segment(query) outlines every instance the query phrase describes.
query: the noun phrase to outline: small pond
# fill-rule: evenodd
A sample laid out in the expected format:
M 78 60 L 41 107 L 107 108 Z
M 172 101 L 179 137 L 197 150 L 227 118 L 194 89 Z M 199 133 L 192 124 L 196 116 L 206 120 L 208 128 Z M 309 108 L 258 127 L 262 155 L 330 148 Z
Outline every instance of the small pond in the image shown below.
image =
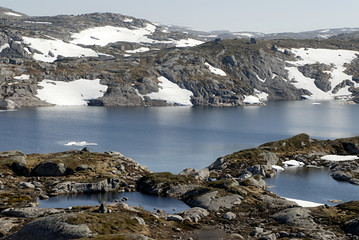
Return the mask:
M 185 210 L 190 208 L 190 207 L 178 199 L 166 197 L 162 197 L 150 195 L 143 194 L 138 192 L 128 192 L 124 193 L 110 192 L 105 193 L 81 194 L 65 195 L 61 195 L 44 200 L 38 200 L 38 207 L 47 208 L 65 208 L 77 206 L 81 206 L 85 205 L 92 206 L 98 205 L 102 202 L 113 203 L 117 200 L 121 201 L 122 198 L 128 198 L 128 201 L 123 201 L 131 206 L 137 207 L 141 207 L 146 210 L 150 211 L 154 211 L 154 208 L 163 210 L 167 213 L 177 213 Z
M 328 202 L 328 200 L 340 200 L 344 202 L 355 200 L 359 200 L 359 186 L 344 182 L 337 181 L 332 178 L 330 170 L 325 168 L 303 167 L 288 167 L 284 171 L 278 172 L 277 176 L 270 179 L 266 179 L 267 185 L 270 186 L 269 190 L 281 197 L 291 198 L 325 204 L 334 205 L 337 203 Z

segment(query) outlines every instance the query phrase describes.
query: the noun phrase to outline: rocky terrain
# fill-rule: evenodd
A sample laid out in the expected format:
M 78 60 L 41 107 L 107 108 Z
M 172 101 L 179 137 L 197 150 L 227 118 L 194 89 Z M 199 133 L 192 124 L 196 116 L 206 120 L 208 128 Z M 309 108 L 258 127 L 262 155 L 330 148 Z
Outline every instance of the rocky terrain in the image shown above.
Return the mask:
M 0 8 L 0 99 L 0 107 L 4 109 L 32 106 L 71 105 L 84 104 L 102 106 L 143 106 L 166 105 L 223 106 L 240 106 L 263 103 L 268 100 L 330 99 L 343 98 L 358 102 L 358 42 L 355 34 L 337 35 L 353 31 L 330 30 L 332 38 L 324 39 L 290 39 L 284 36 L 261 38 L 256 39 L 247 35 L 243 38 L 227 39 L 216 38 L 211 40 L 197 33 L 185 33 L 178 28 L 156 25 L 148 21 L 118 14 L 106 13 L 97 13 L 75 16 L 31 17 L 6 8 Z M 98 80 L 97 87 L 71 87 L 73 96 L 68 96 L 69 92 L 64 87 L 78 84 L 78 80 L 87 80 L 87 86 Z M 75 101 L 64 103 L 59 99 L 80 98 L 80 103 Z
M 324 141 L 313 139 L 304 133 L 285 140 L 263 144 L 257 148 L 244 150 L 219 158 L 211 165 L 201 170 L 185 169 L 178 175 L 164 172 L 160 173 L 152 173 L 146 168 L 117 152 L 91 153 L 88 148 L 60 153 L 26 155 L 16 151 L 0 153 L 0 212 L 1 236 L 5 239 L 47 239 L 53 237 L 57 239 L 358 239 L 358 209 L 359 203 L 355 201 L 332 206 L 324 205 L 317 207 L 300 207 L 297 203 L 280 198 L 266 189 L 265 177 L 275 177 L 278 167 L 295 162 L 301 162 L 304 167 L 326 167 L 331 169 L 333 178 L 359 185 L 359 173 L 358 155 L 359 137 Z M 188 204 L 190 208 L 182 212 L 174 214 L 161 211 L 150 212 L 138 207 L 132 207 L 123 202 L 103 203 L 98 206 L 83 206 L 68 208 L 37 208 L 37 198 L 44 199 L 61 194 L 131 191 L 137 191 L 148 194 L 178 198 Z M 343 158 L 354 157 L 341 161 L 336 161 L 326 158 L 332 155 Z

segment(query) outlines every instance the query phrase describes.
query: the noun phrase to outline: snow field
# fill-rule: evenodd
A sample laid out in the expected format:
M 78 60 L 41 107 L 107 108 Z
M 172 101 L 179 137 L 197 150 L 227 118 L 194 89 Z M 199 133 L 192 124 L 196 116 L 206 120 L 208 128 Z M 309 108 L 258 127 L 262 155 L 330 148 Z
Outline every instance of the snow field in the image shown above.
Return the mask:
M 306 165 L 302 162 L 301 162 L 294 160 L 290 160 L 283 162 L 283 165 L 286 167 L 298 167 Z
M 316 207 L 324 205 L 325 204 L 318 203 L 302 200 L 295 199 L 291 198 L 284 198 L 287 200 L 292 201 L 298 204 L 299 206 L 304 207 Z
M 205 64 L 211 72 L 217 75 L 222 76 L 226 76 L 226 73 L 222 70 L 218 68 L 213 67 L 213 66 L 206 62 Z
M 95 146 L 99 144 L 95 143 L 90 143 L 86 141 L 77 142 L 74 141 L 70 142 L 69 142 L 63 145 L 68 146 Z
M 178 85 L 170 81 L 166 78 L 162 76 L 158 78 L 159 83 L 159 87 L 160 87 L 158 92 L 153 92 L 146 95 L 142 95 L 138 94 L 142 97 L 147 96 L 151 99 L 155 99 L 164 100 L 168 103 L 170 104 L 174 104 L 186 106 L 191 106 L 192 104 L 190 100 L 192 95 L 193 97 L 193 93 L 189 90 L 180 88 Z
M 343 81 L 349 79 L 350 81 L 353 77 L 344 73 L 345 69 L 344 64 L 349 63 L 356 58 L 359 52 L 347 50 L 319 49 L 311 49 L 301 48 L 299 49 L 289 49 L 292 53 L 301 58 L 300 60 L 296 61 L 291 61 L 287 62 L 295 66 L 285 68 L 288 70 L 289 80 L 294 80 L 293 85 L 298 88 L 306 89 L 313 94 L 310 96 L 304 96 L 310 99 L 334 99 L 334 97 L 344 95 L 351 95 L 351 92 L 348 91 L 349 87 L 344 88 L 339 90 L 336 94 L 331 93 L 331 91 L 325 92 L 315 86 L 314 79 L 305 77 L 298 69 L 297 66 L 302 66 L 306 64 L 311 64 L 320 63 L 332 66 L 331 71 L 327 71 L 331 76 L 330 80 L 332 89 Z M 359 85 L 353 82 L 357 88 Z M 279 51 L 284 51 L 283 49 L 279 49 Z
M 38 84 L 40 88 L 39 88 L 38 92 L 37 97 L 49 103 L 61 106 L 66 106 L 87 105 L 87 100 L 91 99 L 95 99 L 103 96 L 107 89 L 106 85 L 100 85 L 100 79 L 91 80 L 81 79 L 75 81 L 69 82 L 56 81 L 48 80 L 44 80 Z
M 69 43 L 65 43 L 64 41 L 57 39 L 45 39 L 37 38 L 23 37 L 23 43 L 28 45 L 32 48 L 38 50 L 42 54 L 36 53 L 33 55 L 33 59 L 45 62 L 52 62 L 56 60 L 59 55 L 66 57 L 99 57 L 98 53 L 91 49 L 78 46 L 74 44 Z
M 355 155 L 326 155 L 321 157 L 321 160 L 334 161 L 332 162 L 347 161 L 353 161 L 359 159 L 359 157 Z

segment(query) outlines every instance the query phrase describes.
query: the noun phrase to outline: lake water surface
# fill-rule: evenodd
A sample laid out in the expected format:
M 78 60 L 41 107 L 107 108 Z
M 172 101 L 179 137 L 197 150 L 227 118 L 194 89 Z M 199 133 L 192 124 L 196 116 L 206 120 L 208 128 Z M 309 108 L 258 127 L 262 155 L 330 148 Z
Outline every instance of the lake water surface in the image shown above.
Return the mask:
M 246 148 L 255 147 L 263 143 L 287 138 L 300 133 L 309 133 L 313 138 L 329 139 L 359 135 L 359 105 L 344 105 L 338 102 L 323 102 L 319 105 L 309 101 L 296 101 L 292 102 L 272 102 L 264 107 L 230 107 L 226 108 L 204 107 L 130 107 L 118 108 L 96 107 L 55 107 L 22 109 L 17 111 L 10 111 L 0 112 L 0 151 L 15 150 L 20 150 L 26 153 L 45 153 L 63 151 L 83 148 L 79 146 L 65 146 L 66 143 L 73 141 L 79 142 L 84 141 L 98 145 L 88 147 L 93 151 L 118 151 L 148 167 L 153 171 L 168 171 L 176 173 L 188 167 L 200 169 L 209 165 L 219 157 Z

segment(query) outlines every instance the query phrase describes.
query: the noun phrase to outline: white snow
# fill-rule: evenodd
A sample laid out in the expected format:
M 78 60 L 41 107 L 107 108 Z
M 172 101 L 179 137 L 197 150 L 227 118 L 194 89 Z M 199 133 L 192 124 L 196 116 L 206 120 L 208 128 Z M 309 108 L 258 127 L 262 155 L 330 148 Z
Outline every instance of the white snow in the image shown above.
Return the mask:
M 322 156 L 321 159 L 322 160 L 332 161 L 336 162 L 341 161 L 351 161 L 359 159 L 358 156 L 354 155 L 324 155 L 326 156 Z
M 193 94 L 190 90 L 180 88 L 178 85 L 170 81 L 166 78 L 162 76 L 158 78 L 159 84 L 159 92 L 153 92 L 146 95 L 139 95 L 142 96 L 147 96 L 152 99 L 156 99 L 163 100 L 170 104 L 184 105 L 184 106 L 188 105 L 192 105 L 191 101 L 191 96 L 193 96 Z
M 249 95 L 250 96 L 245 96 L 244 101 L 243 99 L 243 103 L 248 104 L 254 104 L 252 105 L 262 104 L 262 102 L 260 100 L 257 96 Z
M 277 165 L 272 165 L 272 168 L 278 172 L 279 171 L 283 171 L 286 170 L 282 167 Z
M 286 167 L 298 167 L 306 165 L 302 162 L 295 160 L 289 160 L 284 162 L 283 161 L 283 165 Z
M 36 53 L 33 55 L 33 59 L 45 62 L 52 62 L 56 60 L 59 55 L 66 57 L 98 57 L 98 53 L 93 50 L 88 48 L 84 48 L 70 43 L 66 43 L 63 41 L 55 38 L 51 39 L 32 38 L 28 37 L 23 37 L 24 44 L 26 44 L 42 53 L 43 54 Z M 49 55 L 50 50 L 53 54 L 53 57 Z
M 123 21 L 127 23 L 132 23 L 134 20 L 130 18 L 125 18 Z
M 140 47 L 140 48 L 133 50 L 127 50 L 126 53 L 137 53 L 146 52 L 150 50 L 150 48 L 146 47 Z
M 82 31 L 78 33 L 74 33 L 72 36 L 73 40 L 70 42 L 74 44 L 93 45 L 106 46 L 107 44 L 116 42 L 121 41 L 125 42 L 146 43 L 152 43 L 155 41 L 146 36 L 155 32 L 156 26 L 151 24 L 147 24 L 147 26 L 143 28 L 137 28 L 131 29 L 120 27 L 107 26 L 90 28 Z
M 254 89 L 255 96 L 256 95 L 259 99 L 261 101 L 268 101 L 268 98 L 269 94 L 264 92 L 262 92 L 256 89 Z
M 63 145 L 68 146 L 92 146 L 90 145 L 94 146 L 99 144 L 95 143 L 91 143 L 84 141 L 79 142 L 71 141 L 73 142 L 69 142 Z
M 290 198 L 284 198 L 287 200 L 295 202 L 300 206 L 303 207 L 316 207 L 324 205 L 324 204 L 312 202 L 310 201 L 301 200 Z
M 237 36 L 246 37 L 250 37 L 248 38 L 255 36 L 253 34 L 249 33 L 236 33 Z
M 14 79 L 19 80 L 29 80 L 30 79 L 30 75 L 23 74 L 19 76 L 15 76 Z
M 319 32 L 324 33 L 331 31 L 329 30 L 323 30 Z
M 226 76 L 226 73 L 222 70 L 218 68 L 213 67 L 213 66 L 206 62 L 205 64 L 209 69 L 211 72 L 217 75 L 224 76 Z
M 107 85 L 100 85 L 100 79 L 90 80 L 80 79 L 70 82 L 55 81 L 49 80 L 44 80 L 38 84 L 39 86 L 38 94 L 36 96 L 45 101 L 52 104 L 63 106 L 87 105 L 87 100 L 91 99 L 95 99 L 103 96 L 104 93 L 107 89 Z
M 347 95 L 351 95 L 351 92 L 348 91 L 349 87 L 342 88 L 335 94 L 331 93 L 331 91 L 325 92 L 315 86 L 314 79 L 305 77 L 298 69 L 297 66 L 302 66 L 306 64 L 310 64 L 321 63 L 332 66 L 331 70 L 326 72 L 331 75 L 330 81 L 332 89 L 343 81 L 349 79 L 353 77 L 344 73 L 345 69 L 344 64 L 349 63 L 358 56 L 356 56 L 359 52 L 347 50 L 319 49 L 310 49 L 301 48 L 299 49 L 290 49 L 291 52 L 297 56 L 301 56 L 301 59 L 297 61 L 289 61 L 290 64 L 295 65 L 291 67 L 286 67 L 286 70 L 288 70 L 289 79 L 295 87 L 300 88 L 306 89 L 313 94 L 310 96 L 305 96 L 306 98 L 313 99 L 333 99 L 337 96 Z M 357 88 L 359 85 L 353 82 Z
M 187 39 L 183 39 L 175 41 L 174 42 L 176 47 L 191 47 L 199 45 L 205 43 L 202 41 L 197 40 L 189 38 Z
M 0 49 L 0 54 L 4 49 L 9 48 L 10 48 L 10 45 L 9 44 L 5 44 L 1 46 Z
M 254 73 L 257 79 L 261 81 L 261 82 L 265 82 L 267 80 L 265 79 L 260 78 L 258 74 L 256 73 Z
M 5 12 L 6 15 L 12 16 L 21 17 L 22 15 L 16 13 L 10 12 Z
M 53 23 L 50 22 L 44 22 L 30 21 L 24 21 L 25 23 L 36 24 L 45 24 L 48 25 Z

